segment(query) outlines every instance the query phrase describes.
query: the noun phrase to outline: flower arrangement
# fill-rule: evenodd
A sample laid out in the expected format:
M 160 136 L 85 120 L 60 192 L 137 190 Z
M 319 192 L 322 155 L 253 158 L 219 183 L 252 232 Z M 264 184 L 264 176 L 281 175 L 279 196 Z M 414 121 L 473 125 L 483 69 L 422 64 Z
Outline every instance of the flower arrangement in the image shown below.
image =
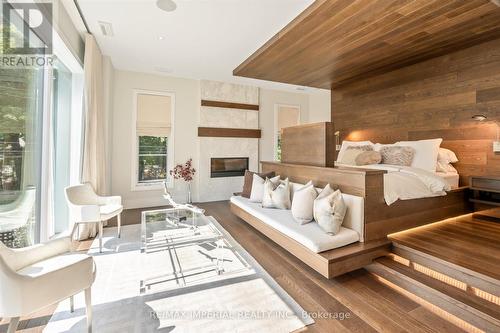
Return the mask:
M 190 158 L 186 163 L 182 164 L 177 164 L 173 169 L 169 171 L 169 174 L 175 179 L 182 179 L 187 182 L 188 182 L 192 181 L 196 171 L 192 166 L 192 158 Z

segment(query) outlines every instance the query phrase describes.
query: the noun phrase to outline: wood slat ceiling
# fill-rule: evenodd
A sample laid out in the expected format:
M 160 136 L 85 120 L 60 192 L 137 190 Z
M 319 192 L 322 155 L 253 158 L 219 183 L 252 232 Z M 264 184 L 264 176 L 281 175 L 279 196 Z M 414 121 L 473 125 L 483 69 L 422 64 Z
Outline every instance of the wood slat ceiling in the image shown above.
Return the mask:
M 486 0 L 318 0 L 313 4 L 233 71 L 234 75 L 293 84 L 327 89 L 353 81 L 386 72 L 500 37 L 500 8 L 492 1 Z

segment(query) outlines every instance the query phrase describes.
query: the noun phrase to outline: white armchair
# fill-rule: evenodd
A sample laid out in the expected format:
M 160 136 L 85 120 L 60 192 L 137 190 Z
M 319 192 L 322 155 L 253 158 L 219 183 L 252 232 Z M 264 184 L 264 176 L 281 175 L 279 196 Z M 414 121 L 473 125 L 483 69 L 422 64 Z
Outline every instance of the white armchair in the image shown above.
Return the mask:
M 10 249 L 0 242 L 0 317 L 10 318 L 8 333 L 15 333 L 20 317 L 28 315 L 49 305 L 57 303 L 67 298 L 71 298 L 71 311 L 73 311 L 73 296 L 83 290 L 85 291 L 88 331 L 91 332 L 92 328 L 91 287 L 95 279 L 95 265 L 91 256 L 79 253 L 71 253 L 71 240 L 68 236 L 42 244 L 19 249 Z
M 120 237 L 121 231 L 121 213 L 123 209 L 120 196 L 101 196 L 97 195 L 89 183 L 78 185 L 65 188 L 65 193 L 70 212 L 70 218 L 75 223 L 75 227 L 82 223 L 99 223 L 99 242 L 100 252 L 102 252 L 102 244 L 103 222 L 117 216 L 118 233 L 118 237 Z M 72 237 L 75 229 L 73 228 Z

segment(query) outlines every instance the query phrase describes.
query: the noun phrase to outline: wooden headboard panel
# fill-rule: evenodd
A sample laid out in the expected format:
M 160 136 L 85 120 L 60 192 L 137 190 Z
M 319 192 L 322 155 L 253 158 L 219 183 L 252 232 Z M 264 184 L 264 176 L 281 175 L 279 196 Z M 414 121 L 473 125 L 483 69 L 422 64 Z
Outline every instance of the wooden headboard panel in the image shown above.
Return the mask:
M 444 139 L 442 146 L 454 150 L 460 161 L 455 166 L 460 174 L 461 185 L 467 185 L 469 175 L 500 175 L 500 156 L 493 153 L 492 142 L 496 137 L 497 126 L 493 123 L 500 120 L 500 40 L 496 40 L 433 59 L 361 81 L 332 89 L 332 119 L 336 131 L 340 132 L 341 140 L 370 140 L 374 142 L 389 143 L 401 140 L 427 139 L 440 137 Z M 470 118 L 476 114 L 485 114 L 489 120 L 482 123 L 475 122 Z

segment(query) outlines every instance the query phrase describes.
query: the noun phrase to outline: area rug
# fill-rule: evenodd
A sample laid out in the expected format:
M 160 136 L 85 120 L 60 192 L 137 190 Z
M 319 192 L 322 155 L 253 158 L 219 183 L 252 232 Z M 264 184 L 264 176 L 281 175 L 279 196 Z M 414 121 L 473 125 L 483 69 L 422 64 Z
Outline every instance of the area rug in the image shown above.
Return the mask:
M 224 247 L 209 243 L 182 247 L 151 253 L 141 253 L 141 226 L 135 225 L 122 227 L 122 237 L 118 240 L 115 228 L 105 228 L 103 240 L 103 253 L 98 252 L 98 239 L 94 241 L 88 253 L 94 257 L 97 268 L 97 275 L 92 290 L 93 318 L 93 332 L 99 332 L 263 332 L 292 332 L 314 322 L 304 309 L 289 296 L 273 279 L 222 227 L 212 216 L 207 218 L 223 235 Z M 86 332 L 86 322 L 83 292 L 75 296 L 75 311 L 70 313 L 68 300 L 61 302 L 43 332 Z M 223 273 L 219 274 L 212 268 L 215 258 L 223 258 Z M 159 281 L 141 290 L 142 281 Z M 177 272 L 171 275 L 174 266 Z

